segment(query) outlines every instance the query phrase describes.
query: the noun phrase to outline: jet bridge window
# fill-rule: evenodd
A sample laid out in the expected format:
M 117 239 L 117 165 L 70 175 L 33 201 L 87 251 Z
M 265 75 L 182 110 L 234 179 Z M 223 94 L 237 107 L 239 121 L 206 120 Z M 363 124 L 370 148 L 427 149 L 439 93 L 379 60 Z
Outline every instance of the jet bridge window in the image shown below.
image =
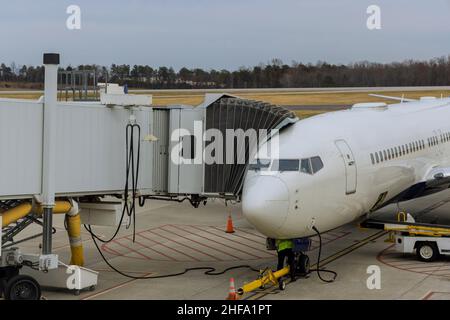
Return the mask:
M 182 152 L 181 152 L 184 159 L 195 159 L 195 136 L 193 135 L 189 135 L 191 136 L 184 136 L 182 139 Z

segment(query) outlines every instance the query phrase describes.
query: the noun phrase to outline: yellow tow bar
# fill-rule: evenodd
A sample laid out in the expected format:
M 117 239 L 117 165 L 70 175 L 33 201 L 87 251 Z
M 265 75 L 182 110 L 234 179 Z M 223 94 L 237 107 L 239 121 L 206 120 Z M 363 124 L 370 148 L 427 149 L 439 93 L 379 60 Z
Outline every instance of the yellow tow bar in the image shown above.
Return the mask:
M 249 283 L 245 284 L 236 291 L 240 295 L 251 292 L 258 289 L 264 289 L 266 285 L 270 284 L 275 286 L 278 285 L 281 290 L 285 290 L 285 282 L 281 278 L 289 274 L 290 270 L 289 266 L 282 269 L 275 272 L 269 269 L 264 270 L 260 271 L 260 274 L 258 279 Z

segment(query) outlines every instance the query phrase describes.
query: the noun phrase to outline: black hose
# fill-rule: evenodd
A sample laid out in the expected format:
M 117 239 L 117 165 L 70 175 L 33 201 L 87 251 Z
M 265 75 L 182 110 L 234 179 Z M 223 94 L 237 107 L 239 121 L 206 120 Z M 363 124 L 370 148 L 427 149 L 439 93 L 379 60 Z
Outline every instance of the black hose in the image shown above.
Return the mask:
M 334 282 L 337 277 L 337 272 L 330 270 L 320 269 L 320 262 L 322 247 L 322 240 L 321 235 L 318 229 L 314 226 L 312 228 L 317 234 L 319 238 L 319 251 L 317 261 L 316 269 L 314 269 L 310 270 L 310 273 L 316 271 L 318 276 L 320 280 L 327 283 L 331 283 Z M 333 278 L 331 279 L 325 279 L 321 276 L 321 272 L 329 273 L 333 274 Z
M 154 279 L 174 277 L 183 275 L 191 271 L 206 270 L 203 274 L 208 275 L 215 276 L 224 274 L 229 271 L 237 269 L 246 268 L 259 273 L 261 271 L 248 265 L 240 265 L 227 268 L 220 272 L 216 272 L 216 268 L 208 266 L 203 267 L 199 267 L 187 268 L 181 272 L 163 275 L 151 276 L 136 276 L 130 275 L 121 271 L 115 267 L 107 260 L 97 242 L 92 233 L 91 232 L 92 239 L 97 249 L 105 263 L 113 270 L 119 274 L 125 277 L 137 280 Z
M 136 221 L 136 202 L 139 173 L 140 161 L 140 145 L 141 129 L 138 124 L 128 124 L 126 127 L 126 168 L 124 192 L 123 199 L 124 205 L 119 223 L 113 235 L 107 240 L 102 239 L 94 233 L 91 226 L 84 225 L 85 229 L 90 233 L 92 237 L 103 243 L 108 243 L 115 239 L 121 228 L 125 214 L 129 217 L 129 221 L 126 227 L 128 229 L 133 223 L 133 242 L 135 241 Z M 138 141 L 136 160 L 135 159 L 134 145 L 135 135 L 134 129 L 137 129 Z M 132 194 L 131 207 L 128 203 L 128 197 L 130 186 L 129 187 L 130 174 L 131 176 L 131 190 Z

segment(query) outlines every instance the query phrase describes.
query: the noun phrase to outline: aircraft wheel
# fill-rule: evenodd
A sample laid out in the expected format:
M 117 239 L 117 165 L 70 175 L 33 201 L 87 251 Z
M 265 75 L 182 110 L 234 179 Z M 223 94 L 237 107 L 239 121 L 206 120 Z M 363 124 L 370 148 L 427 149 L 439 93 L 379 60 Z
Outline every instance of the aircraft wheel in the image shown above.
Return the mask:
M 298 272 L 303 275 L 306 275 L 310 273 L 310 260 L 308 255 L 302 254 L 301 254 L 298 259 Z
M 36 280 L 31 277 L 24 275 L 16 275 L 8 280 L 5 290 L 4 296 L 6 300 L 40 300 L 41 296 L 41 290 L 40 286 Z
M 431 262 L 436 260 L 439 256 L 439 252 L 438 248 L 436 244 L 431 242 L 422 242 L 417 245 L 416 253 L 417 252 L 418 259 L 425 262 Z

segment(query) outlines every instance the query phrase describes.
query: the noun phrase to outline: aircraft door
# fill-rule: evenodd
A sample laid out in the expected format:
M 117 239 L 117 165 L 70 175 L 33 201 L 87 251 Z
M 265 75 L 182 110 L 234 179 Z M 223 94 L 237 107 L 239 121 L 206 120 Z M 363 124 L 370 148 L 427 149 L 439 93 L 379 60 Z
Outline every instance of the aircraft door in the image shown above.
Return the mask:
M 346 179 L 346 195 L 352 194 L 356 192 L 357 182 L 357 168 L 354 156 L 349 146 L 345 140 L 336 140 L 335 143 L 340 153 L 344 163 Z

